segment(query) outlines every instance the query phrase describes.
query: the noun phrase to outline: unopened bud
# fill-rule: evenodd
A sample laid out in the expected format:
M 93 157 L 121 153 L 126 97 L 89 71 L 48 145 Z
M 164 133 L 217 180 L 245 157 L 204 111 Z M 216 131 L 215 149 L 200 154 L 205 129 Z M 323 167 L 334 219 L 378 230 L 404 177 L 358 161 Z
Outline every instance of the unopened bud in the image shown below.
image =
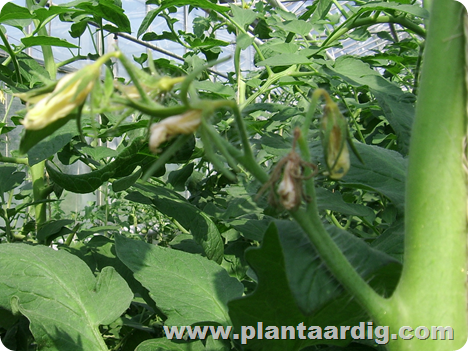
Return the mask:
M 283 177 L 278 187 L 277 192 L 280 197 L 280 204 L 287 210 L 292 210 L 297 208 L 301 204 L 302 194 L 301 167 L 301 165 L 294 159 L 288 160 L 284 169 Z
M 159 145 L 176 135 L 183 134 L 190 134 L 196 131 L 201 122 L 202 110 L 195 109 L 187 111 L 183 114 L 169 117 L 151 126 L 150 131 L 149 147 L 152 152 L 157 153 Z
M 326 92 L 322 94 L 325 98 L 326 103 L 324 115 L 322 118 L 321 127 L 321 134 L 323 150 L 325 155 L 325 159 L 329 174 L 329 177 L 337 180 L 342 178 L 348 171 L 350 167 L 349 151 L 347 145 L 348 132 L 346 120 L 339 110 L 337 104 L 331 100 L 330 96 Z

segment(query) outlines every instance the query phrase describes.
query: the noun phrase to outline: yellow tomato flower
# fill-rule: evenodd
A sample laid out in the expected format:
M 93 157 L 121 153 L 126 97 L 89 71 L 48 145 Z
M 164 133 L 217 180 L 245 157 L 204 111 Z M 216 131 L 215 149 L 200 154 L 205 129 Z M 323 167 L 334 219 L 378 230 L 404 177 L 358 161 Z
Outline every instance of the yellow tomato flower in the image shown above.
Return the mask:
M 159 145 L 168 140 L 175 135 L 182 134 L 189 134 L 195 132 L 201 123 L 202 110 L 195 109 L 187 111 L 183 114 L 166 118 L 159 122 L 152 125 L 150 129 L 149 147 L 151 151 L 155 153 L 159 151 L 158 149 Z

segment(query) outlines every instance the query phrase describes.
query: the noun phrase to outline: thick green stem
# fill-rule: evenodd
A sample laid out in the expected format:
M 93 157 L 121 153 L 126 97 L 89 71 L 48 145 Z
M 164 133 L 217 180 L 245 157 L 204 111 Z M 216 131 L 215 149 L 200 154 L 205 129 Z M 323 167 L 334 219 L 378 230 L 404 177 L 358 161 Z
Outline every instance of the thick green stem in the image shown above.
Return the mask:
M 0 156 L 0 162 L 9 163 L 21 164 L 28 165 L 28 158 L 22 158 L 10 157 L 6 157 Z
M 34 201 L 36 202 L 41 200 L 45 200 L 48 194 L 44 197 L 45 182 L 44 178 L 45 160 L 30 167 L 31 177 L 32 177 L 33 191 Z M 36 224 L 36 229 L 40 229 L 41 225 L 45 223 L 47 219 L 46 212 L 46 203 L 38 203 L 34 205 Z
M 422 351 L 457 350 L 463 346 L 467 338 L 466 293 L 466 245 L 467 241 L 466 224 L 466 175 L 462 166 L 464 151 L 463 145 L 466 132 L 466 93 L 464 65 L 463 8 L 460 3 L 450 0 L 434 0 L 422 68 L 422 77 L 411 141 L 406 190 L 405 241 L 404 268 L 400 282 L 390 301 L 392 305 L 391 313 L 380 317 L 379 323 L 389 325 L 393 334 L 402 326 L 418 327 L 449 326 L 454 330 L 454 341 L 420 340 L 416 337 L 409 341 L 398 340 L 390 342 L 389 349 L 397 351 L 414 350 Z

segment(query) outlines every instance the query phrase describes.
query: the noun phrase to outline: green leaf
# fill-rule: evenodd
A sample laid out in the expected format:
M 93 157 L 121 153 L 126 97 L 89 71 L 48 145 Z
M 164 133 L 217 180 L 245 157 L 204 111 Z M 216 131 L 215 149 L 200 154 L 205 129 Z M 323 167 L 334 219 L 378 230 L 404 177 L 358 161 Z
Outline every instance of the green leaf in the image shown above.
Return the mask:
M 135 183 L 140 177 L 142 173 L 142 169 L 138 168 L 134 173 L 126 177 L 120 178 L 115 180 L 112 184 L 112 188 L 114 192 L 118 192 L 123 191 L 127 189 Z
M 1 9 L 0 16 L 0 23 L 1 23 L 22 29 L 28 25 L 34 17 L 27 8 L 19 6 L 11 2 L 7 2 Z
M 250 216 L 248 215 L 244 217 L 237 218 L 229 222 L 229 224 L 242 234 L 245 238 L 257 241 L 261 241 L 265 232 L 272 220 L 272 218 L 266 218 L 261 220 L 254 218 L 249 218 Z
M 329 210 L 337 212 L 343 214 L 351 215 L 363 217 L 374 217 L 374 212 L 369 208 L 363 205 L 345 202 L 342 197 L 342 196 L 338 191 L 332 192 L 324 188 L 316 188 L 317 203 L 319 210 Z
M 123 150 L 114 161 L 99 169 L 88 173 L 77 175 L 73 175 L 62 173 L 56 170 L 46 161 L 46 168 L 50 177 L 56 184 L 69 191 L 77 193 L 87 193 L 92 192 L 112 177 L 125 177 L 131 174 L 138 165 L 146 157 L 142 155 L 137 155 L 139 150 L 144 146 L 146 142 L 144 137 L 141 137 L 134 140 L 131 145 Z
M 391 200 L 396 207 L 401 211 L 403 211 L 405 195 L 406 168 L 407 160 L 403 158 L 400 154 L 394 151 L 375 146 L 367 145 L 355 142 L 356 148 L 364 161 L 363 165 L 353 154 L 351 157 L 351 168 L 342 180 L 347 186 L 373 190 L 384 195 Z
M 298 51 L 298 47 L 296 44 L 292 43 L 277 43 L 279 44 L 268 45 L 267 48 L 273 51 L 282 54 L 294 54 Z M 265 45 L 261 47 L 265 47 Z
M 313 27 L 312 23 L 301 20 L 290 20 L 282 23 L 281 23 L 280 27 L 286 31 L 301 35 L 301 36 L 305 36 L 309 34 Z
M 230 3 L 230 7 L 233 14 L 233 18 L 236 23 L 241 27 L 245 29 L 246 26 L 251 24 L 257 17 L 257 14 L 253 11 L 249 9 L 244 9 L 236 5 Z
M 105 146 L 91 146 L 87 145 L 80 148 L 80 151 L 91 157 L 94 160 L 100 160 L 112 157 L 114 157 L 118 156 L 118 151 L 116 150 L 111 149 Z
M 371 89 L 374 95 L 383 111 L 386 118 L 398 136 L 398 143 L 399 151 L 405 155 L 409 153 L 410 138 L 412 126 L 415 114 L 415 107 L 413 102 L 409 101 L 405 95 L 391 95 L 375 91 L 376 90 Z
M 140 195 L 142 194 L 150 200 L 158 210 L 166 215 L 175 219 L 186 229 L 191 231 L 194 238 L 202 247 L 207 257 L 212 260 L 219 263 L 222 261 L 224 248 L 223 241 L 219 232 L 214 222 L 203 212 L 195 206 L 191 204 L 184 198 L 175 192 L 166 188 L 153 186 L 148 184 L 138 184 L 134 186 L 139 190 Z M 132 192 L 126 198 L 130 200 L 135 199 Z
M 232 87 L 218 82 L 213 82 L 209 81 L 205 80 L 207 81 L 195 81 L 192 83 L 195 88 L 199 90 L 203 90 L 211 92 L 226 98 L 232 98 L 235 96 L 235 92 L 233 88 Z
M 83 1 L 76 5 L 76 9 L 77 8 L 84 10 L 95 17 L 104 19 L 116 25 L 117 28 L 106 24 L 105 28 L 111 32 L 120 32 L 131 33 L 131 26 L 128 17 L 124 14 L 124 10 L 120 7 L 115 5 L 114 1 L 104 0 L 98 0 L 93 2 L 87 1 Z
M 30 320 L 30 328 L 40 350 L 61 350 L 79 351 L 86 350 L 108 350 L 99 330 L 99 325 L 108 325 L 116 319 L 128 308 L 133 296 L 126 282 L 110 267 L 105 267 L 96 279 L 87 265 L 80 259 L 64 251 L 57 251 L 44 246 L 33 246 L 25 244 L 1 244 L 0 249 L 0 264 L 2 268 L 0 272 L 0 306 L 9 310 L 17 309 Z
M 222 46 L 226 46 L 230 45 L 230 43 L 222 40 L 211 38 L 204 38 L 203 40 L 199 38 L 191 39 L 187 36 L 186 40 L 189 45 L 193 48 L 210 48 Z
M 403 262 L 404 246 L 404 220 L 400 219 L 393 223 L 391 227 L 381 234 L 377 239 L 372 242 L 372 246 L 376 249 L 384 252 L 393 257 L 397 259 L 401 262 Z
M 157 339 L 147 340 L 141 343 L 134 351 L 206 351 L 205 347 L 200 339 L 192 342 L 182 342 L 178 340 L 174 342 L 164 337 Z
M 298 54 L 280 54 L 268 58 L 264 60 L 257 63 L 257 66 L 288 66 L 298 64 L 311 64 L 310 59 L 306 56 Z
M 68 234 L 73 232 L 65 226 L 74 223 L 74 220 L 66 219 L 61 219 L 63 220 L 58 220 L 47 223 L 38 230 L 37 236 L 37 240 L 42 243 L 44 243 L 49 246 L 52 240 L 59 236 Z
M 35 15 L 35 19 L 40 20 L 38 21 L 42 22 L 55 16 L 55 15 L 67 13 L 72 13 L 76 11 L 77 10 L 61 6 L 55 6 L 53 5 L 49 7 L 42 7 L 33 9 L 33 14 Z
M 63 128 L 54 132 L 52 135 L 50 135 L 33 147 L 28 151 L 28 161 L 30 167 L 54 155 L 70 142 L 73 137 L 77 134 L 75 125 L 68 125 L 67 128 Z
M 333 68 L 326 66 L 321 66 L 325 73 L 332 76 L 338 76 L 348 83 L 356 87 L 367 86 L 376 97 L 381 105 L 384 113 L 392 127 L 398 135 L 398 145 L 402 153 L 407 154 L 409 147 L 410 132 L 413 119 L 414 119 L 414 104 L 415 98 L 413 94 L 402 91 L 400 87 L 384 78 L 367 64 L 356 58 L 349 56 L 341 56 L 336 60 Z
M 317 326 L 323 329 L 327 326 L 338 326 L 342 325 L 353 326 L 368 319 L 356 301 L 346 294 L 332 300 L 312 315 L 308 316 L 304 315 L 297 306 L 296 302 L 290 288 L 282 249 L 276 226 L 272 224 L 267 230 L 261 248 L 246 250 L 246 258 L 258 277 L 258 286 L 254 292 L 246 296 L 228 303 L 230 316 L 236 333 L 240 333 L 242 326 L 257 326 L 260 321 L 263 339 L 258 336 L 248 341 L 244 347 L 249 350 L 290 351 L 298 351 L 309 345 L 330 344 L 344 346 L 352 340 L 330 339 L 307 339 L 308 330 L 304 332 L 305 339 L 295 338 L 281 338 L 281 329 L 276 339 L 265 339 L 266 326 L 291 326 L 295 329 L 301 322 L 307 328 L 311 326 Z M 304 284 L 312 282 L 304 280 Z
M 18 172 L 16 166 L 10 166 L 0 165 L 0 194 L 7 192 L 14 189 L 18 186 L 23 183 L 26 175 L 24 172 Z
M 245 50 L 248 47 L 253 43 L 255 38 L 245 33 L 241 33 L 237 36 L 236 41 L 237 44 L 241 50 Z
M 134 276 L 149 290 L 151 296 L 167 317 L 165 325 L 172 326 L 190 325 L 201 321 L 220 324 L 226 326 L 231 324 L 228 314 L 227 302 L 243 294 L 243 285 L 235 279 L 230 277 L 224 269 L 214 262 L 204 257 L 149 244 L 139 240 L 132 240 L 117 234 L 115 239 L 117 255 L 122 262 L 134 272 Z
M 340 284 L 328 270 L 312 244 L 301 228 L 296 222 L 286 221 L 275 221 L 279 235 L 285 261 L 286 272 L 291 290 L 300 308 L 304 314 L 312 314 L 328 302 L 343 294 L 343 290 Z M 391 257 L 380 251 L 375 250 L 361 239 L 345 231 L 330 225 L 327 229 L 330 235 L 340 249 L 359 274 L 366 280 L 372 279 L 371 284 L 379 293 L 390 296 L 398 281 L 401 269 L 401 264 Z
M 311 18 L 311 22 L 314 23 L 320 20 L 324 20 L 327 16 L 329 13 L 330 9 L 333 4 L 333 0 L 318 0 L 318 2 L 316 10 L 313 14 Z
M 222 13 L 227 12 L 228 8 L 218 5 L 210 1 L 206 0 L 166 0 L 162 2 L 158 0 L 149 0 L 146 4 L 153 4 L 160 5 L 160 7 L 156 9 L 149 11 L 146 15 L 142 22 L 138 31 L 137 37 L 140 37 L 148 28 L 159 13 L 168 8 L 173 7 L 191 6 L 195 8 L 207 9 Z
M 45 138 L 50 137 L 43 146 L 47 146 L 45 153 L 41 150 L 34 150 L 32 154 L 34 158 L 33 162 L 39 163 L 41 161 L 37 161 L 42 158 L 42 160 L 49 157 L 50 155 L 44 158 L 43 157 L 60 144 L 64 140 L 68 138 L 68 132 L 65 132 L 59 139 L 55 140 L 54 133 L 68 123 L 72 119 L 76 117 L 75 113 L 47 125 L 45 128 L 38 130 L 30 130 L 26 129 L 21 139 L 19 151 L 23 154 L 32 151 L 32 148 Z M 71 132 L 70 133 L 75 135 L 77 134 L 70 131 L 76 130 L 75 126 L 68 125 L 66 130 Z M 55 134 L 56 136 L 61 135 L 62 132 Z
M 366 27 L 359 27 L 351 32 L 350 34 L 349 32 L 349 37 L 354 40 L 359 41 L 364 41 L 370 38 L 371 36 L 370 32 L 368 31 Z
M 98 170 L 83 174 L 77 175 L 71 175 L 58 171 L 46 161 L 46 168 L 49 176 L 52 181 L 64 189 L 76 193 L 83 194 L 93 192 L 114 175 L 115 168 L 108 165 Z
M 25 47 L 25 48 L 35 46 L 51 46 L 71 48 L 78 48 L 80 47 L 73 44 L 66 40 L 54 37 L 46 36 L 31 36 L 33 37 L 29 37 L 21 38 L 21 41 Z
M 23 52 L 16 53 L 16 58 L 18 62 L 21 75 L 25 80 L 29 82 L 29 88 L 31 88 L 37 83 L 44 86 L 44 80 L 51 82 L 50 81 L 50 76 L 47 70 L 35 59 L 28 55 Z
M 85 243 L 79 241 L 72 244 L 71 247 L 64 246 L 60 248 L 66 250 L 85 261 L 93 272 L 98 272 L 109 266 L 114 268 L 117 272 L 127 283 L 133 292 L 140 295 L 145 301 L 145 302 L 155 310 L 157 308 L 154 302 L 150 297 L 148 292 L 133 276 L 133 272 L 117 258 L 116 254 L 114 241 L 103 235 L 95 235 L 90 240 Z M 119 227 L 106 229 L 106 227 L 97 227 L 92 231 L 93 233 L 103 232 L 108 235 L 110 231 L 116 232 L 122 228 Z M 84 236 L 79 233 L 78 237 L 82 240 Z
M 193 163 L 189 163 L 180 169 L 175 171 L 173 171 L 169 174 L 168 178 L 168 182 L 173 186 L 174 190 L 179 191 L 185 191 L 185 184 L 188 179 L 191 175 L 193 173 L 194 165 Z

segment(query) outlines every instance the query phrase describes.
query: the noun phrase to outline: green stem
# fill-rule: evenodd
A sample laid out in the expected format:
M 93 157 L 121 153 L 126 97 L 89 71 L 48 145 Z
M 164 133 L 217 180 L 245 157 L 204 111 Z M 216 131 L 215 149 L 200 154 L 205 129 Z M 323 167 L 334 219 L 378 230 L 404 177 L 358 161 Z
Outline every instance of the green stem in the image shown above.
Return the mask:
M 147 94 L 141 85 L 135 71 L 136 69 L 131 62 L 127 59 L 125 55 L 118 55 L 119 58 L 125 68 L 125 69 L 129 75 L 133 83 L 137 89 L 143 102 L 148 105 L 151 105 L 151 101 L 147 95 Z
M 10 60 L 12 61 L 15 68 L 15 72 L 19 83 L 22 83 L 22 76 L 21 76 L 18 62 L 16 58 L 16 55 L 12 49 L 4 33 L 0 29 L 0 37 L 2 40 L 6 50 L 10 56 Z M 4 64 L 6 65 L 5 61 Z
M 189 139 L 190 135 L 189 134 L 185 135 L 180 135 L 169 147 L 165 152 L 161 154 L 157 160 L 145 173 L 142 177 L 142 181 L 146 182 L 151 176 L 168 162 L 169 160 L 185 143 Z
M 298 222 L 312 243 L 327 266 L 327 267 L 343 286 L 356 298 L 359 303 L 367 309 L 371 316 L 381 315 L 386 312 L 386 299 L 382 297 L 371 288 L 364 279 L 360 276 L 349 262 L 325 229 L 319 216 L 317 211 L 312 214 L 308 211 L 299 210 L 291 212 L 292 217 Z
M 248 35 L 252 36 L 241 26 L 232 18 L 226 14 L 217 12 L 219 13 L 218 14 L 225 18 L 226 20 L 232 24 L 241 32 L 247 35 Z M 258 46 L 254 41 L 252 44 L 254 48 L 261 61 L 265 60 L 265 58 L 263 54 Z M 273 74 L 273 72 L 269 66 L 265 66 L 269 76 Z
M 270 90 L 271 85 L 273 84 L 281 78 L 287 76 L 291 75 L 293 72 L 297 70 L 297 66 L 296 65 L 292 65 L 292 66 L 285 70 L 271 75 L 265 82 L 256 92 L 249 96 L 249 97 L 240 107 L 241 110 L 246 106 L 253 102 L 259 96 Z
M 466 281 L 467 244 L 466 223 L 466 175 L 462 166 L 467 123 L 463 25 L 462 16 L 465 11 L 460 3 L 450 0 L 434 0 L 422 66 L 421 81 L 410 148 L 406 189 L 404 266 L 400 282 L 391 300 L 393 307 L 392 313 L 382 316 L 380 323 L 397 328 L 401 326 L 452 326 L 454 333 L 455 341 L 418 340 L 404 341 L 399 340 L 390 343 L 390 350 L 422 350 L 426 351 L 447 350 L 456 350 L 462 347 L 467 339 L 466 304 L 467 300 Z
M 44 193 L 45 185 L 44 174 L 45 164 L 45 160 L 30 167 L 31 177 L 32 177 L 33 193 L 34 201 L 36 202 L 44 200 L 48 197 Z M 47 219 L 46 212 L 46 203 L 38 203 L 34 205 L 36 225 L 36 231 L 45 223 Z
M 237 103 L 242 105 L 245 101 L 245 96 L 246 88 L 245 90 L 246 85 L 243 79 L 240 65 L 241 59 L 240 60 L 241 51 L 240 47 L 237 45 L 235 50 L 234 59 L 235 69 L 236 73 L 237 87 Z
M 347 19 L 349 18 L 349 16 L 341 5 L 337 0 L 332 0 L 333 3 L 338 9 L 344 18 Z
M 28 160 L 27 158 L 23 158 L 7 157 L 0 156 L 0 162 L 9 163 L 21 164 L 28 165 Z

